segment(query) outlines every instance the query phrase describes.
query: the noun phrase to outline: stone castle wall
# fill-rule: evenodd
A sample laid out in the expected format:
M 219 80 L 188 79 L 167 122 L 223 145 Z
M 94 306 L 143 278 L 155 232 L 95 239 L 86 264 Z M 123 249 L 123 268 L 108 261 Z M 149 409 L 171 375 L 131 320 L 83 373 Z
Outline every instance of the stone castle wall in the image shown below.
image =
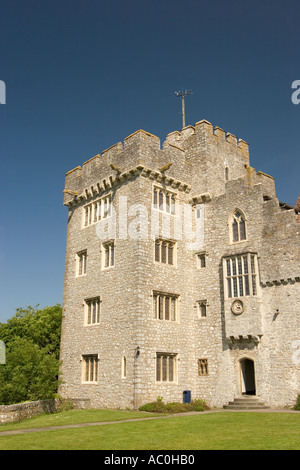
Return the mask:
M 279 203 L 276 197 L 274 178 L 250 167 L 248 144 L 204 120 L 169 135 L 161 147 L 157 137 L 140 130 L 66 174 L 64 203 L 69 208 L 61 351 L 63 383 L 60 393 L 65 397 L 90 399 L 93 407 L 135 407 L 163 396 L 166 401 L 182 401 L 183 390 L 191 390 L 192 398 L 204 398 L 212 406 L 221 406 L 242 392 L 241 360 L 248 358 L 255 362 L 256 394 L 273 406 L 293 404 L 299 391 L 299 367 L 296 348 L 300 337 L 299 319 L 300 291 L 299 235 L 300 231 L 298 210 Z M 233 298 L 227 297 L 225 273 L 226 259 L 243 255 L 256 262 L 257 293 L 241 297 L 244 310 L 240 316 L 232 313 Z M 153 318 L 154 294 L 176 296 L 178 312 L 176 321 Z M 113 215 L 84 227 L 85 207 L 103 197 L 111 196 Z M 174 355 L 176 364 L 173 381 L 157 380 L 157 354 Z M 159 238 L 174 243 L 174 265 L 155 262 L 155 242 Z M 165 195 L 176 196 L 176 214 L 153 208 L 154 187 Z M 232 241 L 231 234 L 232 214 L 238 209 L 245 216 L 246 240 Z M 97 355 L 98 378 L 94 383 L 83 383 L 83 361 L 85 355 Z M 85 324 L 86 300 L 97 297 L 101 300 L 100 323 L 91 325 Z M 109 241 L 114 244 L 114 267 L 104 268 L 104 244 Z M 87 250 L 87 273 L 82 276 L 76 275 L 77 253 Z M 199 376 L 198 359 L 207 361 L 208 372 Z M 206 316 L 200 317 L 198 304 L 201 300 L 206 304 Z M 196 264 L 198 253 L 205 255 L 205 268 Z M 126 357 L 126 376 L 122 373 Z

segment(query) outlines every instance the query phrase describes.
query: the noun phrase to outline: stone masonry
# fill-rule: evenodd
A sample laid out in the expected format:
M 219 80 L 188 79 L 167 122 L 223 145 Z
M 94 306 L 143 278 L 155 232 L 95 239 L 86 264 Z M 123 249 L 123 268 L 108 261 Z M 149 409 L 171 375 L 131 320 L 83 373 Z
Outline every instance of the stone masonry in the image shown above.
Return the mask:
M 280 407 L 294 404 L 300 389 L 300 202 L 292 207 L 276 199 L 274 178 L 250 167 L 248 143 L 203 120 L 169 135 L 161 147 L 159 138 L 141 129 L 66 174 L 64 202 L 68 209 L 68 221 L 61 350 L 63 384 L 59 393 L 66 399 L 89 399 L 93 407 L 136 408 L 161 396 L 167 402 L 182 401 L 187 395 L 183 392 L 190 391 L 192 399 L 204 398 L 210 406 L 220 407 L 242 394 L 256 395 L 270 406 Z

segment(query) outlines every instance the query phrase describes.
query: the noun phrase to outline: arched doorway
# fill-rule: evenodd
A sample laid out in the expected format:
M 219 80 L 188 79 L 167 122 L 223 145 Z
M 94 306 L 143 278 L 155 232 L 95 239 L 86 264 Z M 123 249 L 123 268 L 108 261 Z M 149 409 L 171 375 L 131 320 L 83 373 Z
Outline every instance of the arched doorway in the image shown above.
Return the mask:
M 241 391 L 243 395 L 256 395 L 256 391 L 255 370 L 254 361 L 248 358 L 244 358 L 240 360 L 241 376 Z

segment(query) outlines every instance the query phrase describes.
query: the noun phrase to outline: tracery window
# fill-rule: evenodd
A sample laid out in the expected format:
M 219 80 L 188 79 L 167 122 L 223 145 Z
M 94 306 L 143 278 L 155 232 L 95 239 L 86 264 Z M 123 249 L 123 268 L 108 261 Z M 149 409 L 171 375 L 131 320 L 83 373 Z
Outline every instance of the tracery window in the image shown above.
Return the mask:
M 245 217 L 241 211 L 240 210 L 236 210 L 233 214 L 231 220 L 231 238 L 232 242 L 237 242 L 241 241 L 246 240 L 246 221 Z

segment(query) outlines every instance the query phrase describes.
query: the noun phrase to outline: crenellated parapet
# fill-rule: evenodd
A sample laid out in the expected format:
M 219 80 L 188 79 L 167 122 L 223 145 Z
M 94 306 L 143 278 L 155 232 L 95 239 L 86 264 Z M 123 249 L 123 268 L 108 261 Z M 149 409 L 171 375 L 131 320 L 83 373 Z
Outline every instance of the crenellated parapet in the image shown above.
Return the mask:
M 134 173 L 132 169 L 142 163 L 142 164 L 154 154 L 161 152 L 159 138 L 143 130 L 139 130 L 124 139 L 124 143 L 120 142 L 104 150 L 99 154 L 88 160 L 82 166 L 78 166 L 66 174 L 64 196 L 64 204 L 69 204 L 76 196 L 79 197 L 86 192 L 86 188 L 94 188 L 91 192 L 96 188 L 104 190 L 111 188 L 114 183 L 123 179 Z
M 209 139 L 213 142 L 225 143 L 229 146 L 232 146 L 233 150 L 238 150 L 243 158 L 245 159 L 245 163 L 249 161 L 249 144 L 242 139 L 238 139 L 232 133 L 226 132 L 218 126 L 213 127 L 213 126 L 208 120 L 202 120 L 197 122 L 194 126 L 187 126 L 180 131 L 175 131 L 167 135 L 166 142 L 177 146 L 182 147 L 188 148 L 189 143 L 185 141 L 194 137 L 199 139 L 204 138 Z
M 161 146 L 160 139 L 156 136 L 141 129 L 127 136 L 123 142 L 118 142 L 70 171 L 66 175 L 64 195 L 64 203 L 68 204 L 86 192 L 87 188 L 93 188 L 89 193 L 95 192 L 95 188 L 100 187 L 106 190 L 119 183 L 130 175 L 134 174 L 134 169 L 140 165 L 144 168 L 148 168 L 160 175 L 160 168 L 167 168 L 162 176 L 176 180 L 179 173 L 182 181 L 188 181 L 195 195 L 209 193 L 213 196 L 224 194 L 226 181 L 242 178 L 247 178 L 249 186 L 261 181 L 267 188 L 266 195 L 274 198 L 273 181 L 263 173 L 258 173 L 249 166 L 249 148 L 247 143 L 231 134 L 205 120 L 201 120 L 193 126 L 187 126 L 180 131 L 175 131 L 167 135 L 166 139 Z

